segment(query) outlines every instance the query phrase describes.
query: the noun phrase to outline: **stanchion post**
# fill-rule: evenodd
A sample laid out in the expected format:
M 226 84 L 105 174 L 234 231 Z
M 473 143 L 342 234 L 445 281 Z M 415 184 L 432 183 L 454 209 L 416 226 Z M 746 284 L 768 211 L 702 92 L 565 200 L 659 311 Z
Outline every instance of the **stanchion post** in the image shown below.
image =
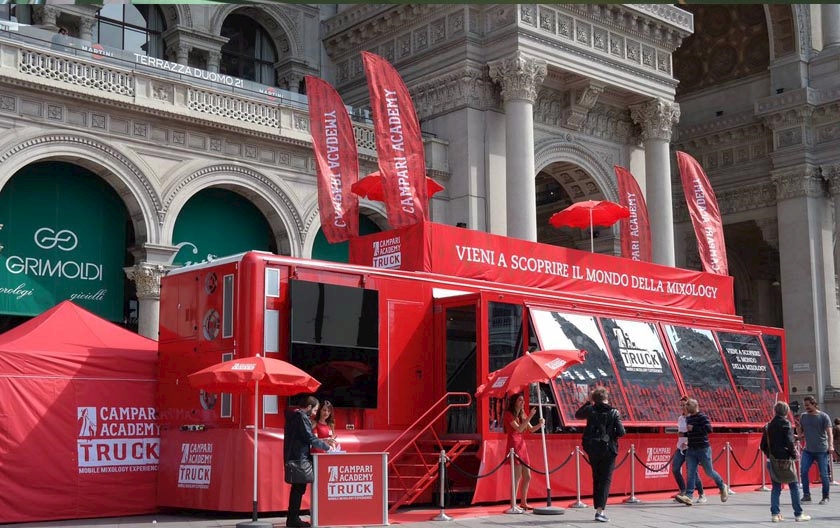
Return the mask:
M 731 460 L 732 450 L 730 442 L 727 441 L 725 445 L 726 455 L 726 483 L 728 494 L 733 495 L 736 493 L 732 491 L 731 482 Z
M 513 447 L 509 451 L 510 464 L 511 472 L 511 507 L 503 513 L 510 514 L 520 514 L 524 513 L 523 510 L 519 509 L 516 504 L 516 475 L 514 466 L 515 462 L 515 453 Z
M 576 473 L 575 471 L 576 481 L 577 498 L 576 502 L 570 505 L 571 508 L 587 508 L 588 506 L 581 501 L 581 485 L 580 468 L 581 470 L 580 459 L 581 455 L 579 446 L 575 446 L 575 463 Z
M 635 445 L 631 443 L 630 450 L 630 467 L 631 489 L 631 496 L 624 500 L 624 503 L 630 504 L 634 504 L 642 502 L 635 495 Z
M 445 450 L 440 450 L 439 469 L 439 475 L 440 485 L 439 496 L 440 510 L 439 514 L 431 519 L 433 521 L 450 521 L 454 519 L 445 513 L 445 477 L 446 461 L 447 459 Z
M 762 461 L 761 468 L 761 486 L 755 490 L 758 491 L 770 491 L 770 488 L 766 486 L 766 469 L 768 461 L 766 456 L 765 456 L 762 451 L 761 456 Z

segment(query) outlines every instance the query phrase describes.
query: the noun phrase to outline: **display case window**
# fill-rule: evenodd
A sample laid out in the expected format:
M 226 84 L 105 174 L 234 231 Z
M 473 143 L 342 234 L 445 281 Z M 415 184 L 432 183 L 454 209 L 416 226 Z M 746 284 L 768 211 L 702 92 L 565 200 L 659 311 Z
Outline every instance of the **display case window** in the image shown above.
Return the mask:
M 571 366 L 554 380 L 559 409 L 565 425 L 580 425 L 584 422 L 574 419 L 574 412 L 586 401 L 591 390 L 597 387 L 605 387 L 609 390 L 611 403 L 627 416 L 628 408 L 624 400 L 612 362 L 597 322 L 594 316 L 562 313 L 539 309 L 531 309 L 531 320 L 536 331 L 542 350 L 561 349 L 568 350 L 581 349 L 587 351 L 584 363 Z
M 722 332 L 716 332 L 720 344 L 729 367 L 746 416 L 747 422 L 759 424 L 765 423 L 773 417 L 773 406 L 779 395 L 780 389 L 771 364 L 768 359 L 760 338 L 756 335 Z
M 670 424 L 674 421 L 671 410 L 682 396 L 671 361 L 666 352 L 654 323 L 639 321 L 600 318 L 601 323 L 629 404 L 627 411 L 620 408 L 623 414 L 631 416 L 635 421 L 648 424 L 661 423 Z
M 744 415 L 730 377 L 725 366 L 718 346 L 711 330 L 699 329 L 670 325 L 662 325 L 677 362 L 688 395 L 698 400 L 702 409 L 713 422 L 726 422 L 735 423 L 744 421 Z

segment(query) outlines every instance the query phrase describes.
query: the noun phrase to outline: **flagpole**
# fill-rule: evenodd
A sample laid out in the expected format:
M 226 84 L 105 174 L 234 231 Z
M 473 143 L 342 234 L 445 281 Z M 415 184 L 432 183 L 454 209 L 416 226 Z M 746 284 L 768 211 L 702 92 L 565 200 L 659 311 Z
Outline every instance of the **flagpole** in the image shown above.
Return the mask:
M 254 422 L 254 434 L 253 473 L 253 506 L 252 521 L 255 522 L 258 520 L 258 431 L 259 395 L 259 380 L 256 380 L 255 385 Z
M 551 490 L 549 468 L 547 456 L 547 449 L 545 427 L 542 406 L 540 382 L 537 382 L 537 390 L 539 418 L 543 422 L 541 428 L 541 437 L 544 466 L 546 481 L 546 499 L 547 503 L 546 507 L 538 507 L 533 510 L 533 514 L 544 515 L 555 515 L 564 514 L 564 509 L 552 506 Z M 524 496 L 522 500 L 527 500 Z M 549 383 L 552 381 L 549 379 Z
M 593 225 L 592 208 L 589 208 L 590 224 L 590 236 L 591 248 L 591 252 L 594 253 L 594 242 L 593 229 Z

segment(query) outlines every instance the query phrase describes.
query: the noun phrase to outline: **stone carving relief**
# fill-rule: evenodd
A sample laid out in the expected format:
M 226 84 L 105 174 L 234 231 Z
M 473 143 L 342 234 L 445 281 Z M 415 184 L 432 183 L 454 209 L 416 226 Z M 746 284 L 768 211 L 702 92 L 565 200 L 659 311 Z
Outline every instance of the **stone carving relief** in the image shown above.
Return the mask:
M 161 264 L 154 264 L 142 262 L 132 267 L 125 268 L 125 272 L 129 280 L 135 281 L 137 297 L 140 300 L 159 300 L 160 296 L 160 282 L 162 277 L 167 273 L 169 268 Z
M 466 67 L 443 75 L 415 86 L 411 92 L 419 119 L 427 119 L 432 116 L 465 106 L 482 109 L 499 107 L 494 85 L 487 75 L 475 68 Z
M 828 196 L 828 184 L 822 177 L 818 168 L 810 165 L 805 166 L 793 167 L 772 171 L 771 178 L 776 187 L 776 193 L 778 201 L 802 197 L 815 198 L 822 198 Z
M 679 121 L 680 115 L 680 109 L 679 104 L 660 99 L 645 103 L 631 106 L 630 108 L 632 120 L 642 126 L 642 137 L 645 142 L 648 139 L 659 139 L 667 141 L 671 140 L 674 125 Z
M 547 70 L 546 62 L 540 59 L 529 57 L 517 52 L 517 54 L 490 63 L 490 77 L 501 86 L 503 100 L 524 100 L 533 104 L 537 97 L 537 90 L 545 77 Z

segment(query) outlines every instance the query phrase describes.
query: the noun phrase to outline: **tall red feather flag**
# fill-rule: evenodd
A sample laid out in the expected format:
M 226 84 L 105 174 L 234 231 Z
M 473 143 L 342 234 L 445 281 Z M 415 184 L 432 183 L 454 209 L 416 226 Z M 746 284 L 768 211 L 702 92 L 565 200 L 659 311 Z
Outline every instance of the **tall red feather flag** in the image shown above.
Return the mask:
M 367 52 L 361 52 L 369 88 L 379 170 L 383 178 L 384 201 L 389 222 L 394 229 L 424 221 L 428 216 L 428 198 L 425 180 L 426 173 L 424 148 L 418 119 L 408 90 L 393 66 L 380 56 Z
M 352 124 L 342 99 L 330 84 L 314 76 L 305 76 L 309 106 L 310 127 L 317 167 L 317 181 L 319 208 L 322 231 L 329 243 L 338 243 L 359 235 L 359 211 L 358 196 L 351 192 L 351 186 L 358 181 L 359 170 L 357 149 Z
M 621 248 L 622 256 L 637 261 L 652 262 L 652 250 L 649 217 L 645 200 L 635 178 L 629 170 L 619 166 L 614 166 L 619 192 L 619 203 L 630 211 L 630 216 L 621 220 L 619 224 L 620 228 Z
M 677 158 L 684 192 L 690 216 L 698 243 L 698 248 L 704 271 L 722 275 L 728 275 L 728 267 L 722 221 L 718 204 L 707 176 L 698 162 L 691 156 L 685 152 L 677 151 Z

